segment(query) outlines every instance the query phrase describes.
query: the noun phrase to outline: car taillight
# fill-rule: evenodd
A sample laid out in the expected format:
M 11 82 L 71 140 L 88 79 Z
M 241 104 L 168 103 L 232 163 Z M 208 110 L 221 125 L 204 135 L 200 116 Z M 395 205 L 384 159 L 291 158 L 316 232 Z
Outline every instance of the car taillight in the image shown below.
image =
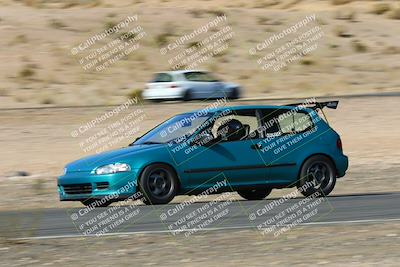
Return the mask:
M 179 87 L 176 85 L 171 85 L 170 87 L 171 89 Z
M 340 138 L 338 138 L 336 142 L 336 144 L 337 148 L 341 151 L 343 151 L 342 142 Z

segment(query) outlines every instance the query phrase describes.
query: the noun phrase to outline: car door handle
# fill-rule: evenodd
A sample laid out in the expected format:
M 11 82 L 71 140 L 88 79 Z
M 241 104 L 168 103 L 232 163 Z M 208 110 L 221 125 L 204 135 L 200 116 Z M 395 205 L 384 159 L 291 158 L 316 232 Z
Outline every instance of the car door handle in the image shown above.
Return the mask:
M 262 147 L 260 144 L 259 144 L 254 144 L 250 146 L 251 148 L 252 149 L 258 150 L 263 148 Z

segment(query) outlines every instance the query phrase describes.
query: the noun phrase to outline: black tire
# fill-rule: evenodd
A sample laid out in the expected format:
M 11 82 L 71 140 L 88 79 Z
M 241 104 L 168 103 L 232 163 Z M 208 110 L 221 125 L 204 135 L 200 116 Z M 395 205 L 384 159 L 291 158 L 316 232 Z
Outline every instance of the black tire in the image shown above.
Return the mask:
M 139 186 L 142 193 L 144 197 L 144 203 L 148 205 L 167 204 L 174 198 L 178 191 L 178 179 L 174 170 L 170 166 L 163 164 L 154 164 L 145 168 L 140 177 L 139 182 Z
M 105 201 L 97 200 L 98 205 L 97 203 L 94 207 L 94 208 L 99 207 L 106 207 L 110 205 L 110 204 L 114 202 L 111 200 Z M 82 204 L 86 206 L 89 206 L 94 205 L 92 204 L 96 202 L 96 199 L 90 199 L 92 198 L 81 201 Z
M 328 157 L 321 155 L 315 155 L 306 160 L 303 165 L 300 172 L 299 179 L 297 186 L 299 190 L 303 195 L 307 197 L 315 194 L 319 197 L 327 196 L 334 188 L 336 183 L 336 169 L 332 161 Z
M 182 101 L 191 101 L 192 99 L 192 95 L 190 90 L 186 90 L 184 94 L 182 99 L 184 100 Z
M 231 99 L 238 99 L 239 97 L 239 89 L 237 88 L 233 88 L 231 92 L 230 93 L 228 98 Z
M 164 101 L 163 99 L 151 99 L 147 101 L 150 101 L 148 102 L 155 103 L 160 103 Z
M 237 193 L 243 198 L 247 200 L 259 200 L 263 199 L 269 195 L 271 193 L 272 189 L 270 188 L 266 188 L 264 189 L 254 189 L 242 190 L 238 190 Z

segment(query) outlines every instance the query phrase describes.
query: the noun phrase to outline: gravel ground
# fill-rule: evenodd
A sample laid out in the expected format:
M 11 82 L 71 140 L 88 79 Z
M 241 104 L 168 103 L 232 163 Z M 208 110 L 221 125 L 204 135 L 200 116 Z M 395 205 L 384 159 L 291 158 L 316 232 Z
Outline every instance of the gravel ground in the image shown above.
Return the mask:
M 169 234 L 127 235 L 105 237 L 52 239 L 38 240 L 0 240 L 0 266 L 83 266 L 137 266 L 190 266 L 194 267 L 215 266 L 325 266 L 397 266 L 400 259 L 400 222 L 378 224 L 354 224 L 331 226 L 305 226 L 297 227 L 277 237 L 265 236 L 255 230 L 231 231 L 218 232 L 214 231 L 198 233 L 187 238 L 173 236 Z

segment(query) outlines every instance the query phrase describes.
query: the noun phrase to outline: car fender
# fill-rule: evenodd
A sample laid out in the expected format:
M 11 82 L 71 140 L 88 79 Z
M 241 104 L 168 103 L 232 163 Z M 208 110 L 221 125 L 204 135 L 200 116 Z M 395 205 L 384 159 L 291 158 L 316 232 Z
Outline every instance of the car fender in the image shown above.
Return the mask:
M 153 164 L 165 164 L 171 167 L 175 172 L 177 176 L 180 185 L 185 186 L 189 182 L 187 175 L 182 170 L 185 169 L 176 164 L 173 158 L 170 154 L 169 148 L 163 147 L 157 150 L 159 151 L 155 150 L 150 156 L 148 153 L 143 153 L 142 155 L 138 155 L 138 157 L 133 160 L 134 164 L 133 165 L 137 173 L 137 179 L 139 179 L 144 169 L 149 166 Z
M 341 172 L 338 170 L 339 162 L 343 156 L 342 152 L 337 149 L 335 145 L 337 137 L 337 134 L 331 130 L 327 132 L 318 136 L 307 145 L 305 150 L 301 148 L 295 153 L 298 155 L 296 163 L 296 166 L 298 166 L 298 176 L 305 161 L 311 157 L 317 155 L 322 155 L 327 157 L 331 160 L 335 167 L 337 172 Z
M 240 85 L 235 83 L 228 82 L 224 82 L 223 84 L 225 89 L 231 89 L 236 88 L 240 89 Z
M 227 82 L 229 83 L 225 82 L 224 81 L 223 87 L 224 93 L 228 94 L 231 93 L 232 90 L 235 89 L 239 92 L 238 93 L 239 96 L 242 95 L 242 89 L 240 85 L 233 83 Z

